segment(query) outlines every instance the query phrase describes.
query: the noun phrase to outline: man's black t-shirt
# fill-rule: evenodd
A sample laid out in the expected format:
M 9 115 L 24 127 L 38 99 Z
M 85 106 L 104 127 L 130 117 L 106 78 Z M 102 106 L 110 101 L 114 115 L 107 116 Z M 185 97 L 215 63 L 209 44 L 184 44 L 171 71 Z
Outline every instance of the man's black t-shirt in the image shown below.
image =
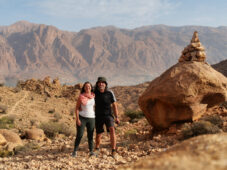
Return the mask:
M 112 116 L 111 108 L 111 104 L 116 101 L 115 97 L 112 91 L 108 90 L 102 93 L 98 91 L 95 92 L 95 112 L 96 118 L 100 118 L 104 116 Z

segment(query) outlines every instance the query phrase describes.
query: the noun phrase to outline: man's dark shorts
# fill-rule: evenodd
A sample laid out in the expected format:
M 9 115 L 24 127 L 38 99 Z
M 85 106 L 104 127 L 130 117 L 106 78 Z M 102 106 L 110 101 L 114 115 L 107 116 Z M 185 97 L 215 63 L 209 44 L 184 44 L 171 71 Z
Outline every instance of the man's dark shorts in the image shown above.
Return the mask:
M 104 132 L 104 127 L 103 127 L 105 123 L 105 127 L 106 126 L 108 132 L 109 132 L 109 128 L 112 127 L 114 127 L 114 120 L 113 116 L 104 116 L 100 118 L 96 118 L 95 121 L 96 129 L 96 133 L 99 134 Z

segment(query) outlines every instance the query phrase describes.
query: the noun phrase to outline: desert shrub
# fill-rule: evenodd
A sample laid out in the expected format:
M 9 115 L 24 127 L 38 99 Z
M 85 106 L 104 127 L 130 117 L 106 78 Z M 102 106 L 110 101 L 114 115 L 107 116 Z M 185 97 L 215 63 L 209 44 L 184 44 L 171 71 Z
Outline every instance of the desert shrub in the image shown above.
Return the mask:
M 130 122 L 134 122 L 138 120 L 139 119 L 143 118 L 144 117 L 144 113 L 141 111 L 127 110 L 125 113 L 126 116 L 130 118 Z
M 215 125 L 207 121 L 201 120 L 202 121 L 194 122 L 191 124 L 185 124 L 182 129 L 181 134 L 182 132 L 183 139 L 188 139 L 188 138 L 204 134 L 214 134 L 220 132 L 220 129 Z
M 55 112 L 55 109 L 51 109 L 47 112 L 50 113 L 51 113 L 51 114 Z
M 0 114 L 6 114 L 7 112 L 8 107 L 5 105 L 0 104 Z
M 37 120 L 33 119 L 30 119 L 30 125 L 33 126 L 37 124 Z
M 23 146 L 19 146 L 15 147 L 14 152 L 15 154 L 24 153 L 28 153 L 32 151 L 32 150 L 36 150 L 40 148 L 40 147 L 37 143 L 31 142 L 32 143 L 28 143 Z
M 125 138 L 129 138 L 132 139 L 136 137 L 137 130 L 135 129 L 131 129 L 127 131 L 126 130 L 125 135 L 124 133 Z
M 220 106 L 226 108 L 227 110 L 227 101 L 223 102 Z
M 0 83 L 0 87 L 3 87 L 4 85 L 4 83 Z
M 54 138 L 57 134 L 63 134 L 67 136 L 73 135 L 75 130 L 72 128 L 63 123 L 61 123 L 49 121 L 50 122 L 45 122 L 41 123 L 40 128 L 43 129 L 44 132 L 46 136 L 50 138 Z
M 220 128 L 222 128 L 223 124 L 223 120 L 219 117 L 221 116 L 215 115 L 208 115 L 204 117 L 203 116 L 202 120 L 207 121 L 219 127 Z
M 74 116 L 75 108 L 71 108 L 70 111 L 70 115 L 73 116 Z
M 5 150 L 1 150 L 0 148 L 0 157 L 6 157 L 14 155 L 15 154 L 11 151 Z
M 19 87 L 15 87 L 13 90 L 14 93 L 19 93 L 22 89 Z
M 0 129 L 9 129 L 14 128 L 14 117 L 10 116 L 4 116 L 6 117 L 2 117 L 0 120 Z
M 62 118 L 62 115 L 60 113 L 56 112 L 55 114 L 54 112 L 54 121 L 57 122 Z

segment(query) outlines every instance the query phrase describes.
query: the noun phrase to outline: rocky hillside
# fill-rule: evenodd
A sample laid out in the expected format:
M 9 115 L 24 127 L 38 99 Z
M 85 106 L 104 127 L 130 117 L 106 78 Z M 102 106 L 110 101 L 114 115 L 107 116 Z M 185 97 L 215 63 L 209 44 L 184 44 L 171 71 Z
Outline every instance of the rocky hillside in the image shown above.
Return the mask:
M 177 60 L 181 54 L 181 50 L 190 40 L 192 34 L 196 29 L 199 33 L 200 39 L 206 49 L 208 62 L 213 64 L 225 59 L 227 51 L 226 45 L 227 35 L 227 27 L 221 27 L 215 28 L 211 27 L 193 26 L 173 27 L 161 25 L 142 27 L 133 30 L 121 29 L 114 27 L 100 27 L 83 30 L 79 32 L 69 32 L 60 30 L 52 26 L 35 24 L 24 21 L 21 21 L 9 26 L 0 26 L 0 81 L 9 84 L 14 84 L 19 79 L 40 78 L 42 79 L 48 75 L 54 78 L 58 77 L 63 83 L 69 83 L 73 84 L 87 80 L 94 82 L 99 75 L 105 75 L 109 80 L 111 86 L 118 85 L 128 85 L 137 84 L 142 82 L 149 81 L 177 62 Z
M 75 105 L 75 101 L 71 100 L 71 96 L 62 96 L 62 89 L 66 89 L 70 92 L 71 87 L 57 86 L 56 81 L 49 83 L 46 78 L 44 81 L 38 80 L 28 80 L 21 83 L 21 88 L 10 88 L 2 86 L 0 88 L 0 169 L 92 169 L 117 169 L 122 168 L 135 169 L 139 166 L 149 170 L 153 166 L 157 169 L 171 165 L 172 169 L 179 169 L 193 167 L 196 169 L 219 169 L 225 169 L 226 151 L 226 133 L 220 133 L 216 135 L 204 135 L 201 137 L 193 138 L 182 142 L 182 124 L 176 124 L 172 126 L 164 131 L 153 134 L 151 131 L 151 127 L 144 117 L 136 121 L 131 122 L 126 119 L 123 111 L 120 112 L 120 117 L 121 123 L 116 127 L 117 143 L 117 154 L 114 160 L 110 155 L 111 152 L 108 134 L 104 132 L 99 156 L 95 157 L 89 157 L 88 146 L 85 133 L 80 145 L 80 149 L 76 158 L 71 157 L 75 135 L 75 118 L 73 112 Z M 148 83 L 135 86 L 121 87 L 112 88 L 117 91 L 116 96 L 121 104 L 127 109 L 131 109 L 134 105 L 130 105 L 146 87 Z M 207 112 L 209 114 L 215 114 L 217 117 L 212 118 L 215 124 L 220 125 L 221 130 L 215 132 L 227 132 L 227 111 L 225 107 L 218 107 Z M 45 125 L 44 131 L 49 133 L 56 130 L 60 126 L 62 131 L 53 138 L 48 137 L 43 138 L 31 139 L 23 133 L 34 128 L 40 128 L 40 125 Z M 21 139 L 22 146 L 15 147 L 15 143 L 2 141 L 1 129 L 7 129 L 6 132 L 16 133 Z M 195 126 L 203 129 L 192 133 L 203 133 L 210 128 L 215 129 L 217 127 L 208 122 L 204 128 L 200 123 Z M 14 146 L 13 153 L 16 155 L 4 157 L 4 149 L 10 150 Z M 199 159 L 202 163 L 196 163 L 190 160 Z M 207 166 L 207 159 L 213 166 Z M 124 92 L 127 96 L 122 96 L 119 92 Z M 168 165 L 162 165 L 168 159 Z M 130 99 L 128 92 L 133 94 Z M 189 158 L 182 161 L 181 157 Z M 198 148 L 195 152 L 192 148 Z M 186 127 L 191 127 L 188 123 Z M 184 148 L 187 148 L 187 152 L 185 152 Z M 184 162 L 179 165 L 179 161 Z M 61 127 L 62 122 L 65 126 Z M 55 128 L 51 129 L 52 124 Z M 64 130 L 63 127 L 69 127 Z M 148 163 L 140 163 L 144 161 Z M 187 167 L 182 166 L 187 164 Z
M 223 60 L 225 61 L 222 61 L 219 63 L 212 65 L 213 68 L 220 72 L 227 77 L 227 60 Z

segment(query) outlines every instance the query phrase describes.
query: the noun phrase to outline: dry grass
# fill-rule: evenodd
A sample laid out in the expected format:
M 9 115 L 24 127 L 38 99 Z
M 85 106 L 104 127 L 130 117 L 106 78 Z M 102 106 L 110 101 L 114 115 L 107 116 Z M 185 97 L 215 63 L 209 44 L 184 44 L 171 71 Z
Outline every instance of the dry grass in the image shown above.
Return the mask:
M 0 120 L 0 129 L 9 129 L 14 128 L 14 117 L 12 116 L 4 116 L 6 117 L 2 117 Z
M 28 153 L 32 151 L 32 150 L 36 150 L 40 148 L 40 147 L 37 143 L 31 142 L 32 143 L 28 143 L 23 146 L 19 146 L 15 147 L 14 152 L 15 154 L 24 153 Z

